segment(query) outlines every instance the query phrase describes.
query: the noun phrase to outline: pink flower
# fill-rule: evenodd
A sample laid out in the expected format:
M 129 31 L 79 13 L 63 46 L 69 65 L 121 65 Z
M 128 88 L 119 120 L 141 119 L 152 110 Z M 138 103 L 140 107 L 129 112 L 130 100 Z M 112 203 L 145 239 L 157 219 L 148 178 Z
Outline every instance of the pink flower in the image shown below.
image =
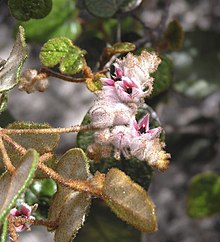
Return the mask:
M 136 120 L 133 121 L 133 124 L 135 129 L 138 133 L 138 136 L 141 136 L 147 139 L 147 140 L 151 140 L 157 137 L 159 137 L 160 134 L 162 129 L 160 128 L 162 127 L 152 128 L 154 129 L 149 129 L 149 114 L 147 114 L 138 122 L 138 124 Z
M 131 106 L 129 106 L 123 103 L 102 99 L 104 100 L 97 100 L 89 112 L 91 120 L 91 123 L 93 126 L 101 129 L 111 127 L 117 125 L 126 125 L 130 123 L 130 120 L 133 115 L 136 111 L 137 107 L 135 105 Z
M 31 216 L 32 211 L 32 207 L 25 203 L 22 203 L 19 209 L 15 208 L 11 209 L 10 214 L 11 215 L 16 217 L 20 217 L 30 219 L 35 219 L 35 217 Z M 21 232 L 25 230 L 30 228 L 31 224 L 27 223 L 25 223 L 17 227 L 15 225 L 16 232 Z
M 142 51 L 141 55 L 137 56 L 132 55 L 134 54 L 129 53 L 122 59 L 117 59 L 115 65 L 114 63 L 115 71 L 115 75 L 120 78 L 123 76 L 125 76 L 142 86 L 142 89 L 145 90 L 146 88 L 146 94 L 144 95 L 150 95 L 152 91 L 153 87 L 153 78 L 149 76 L 152 73 L 156 70 L 161 61 L 158 56 L 154 53 L 151 53 L 146 51 Z M 116 74 L 119 73 L 119 76 Z

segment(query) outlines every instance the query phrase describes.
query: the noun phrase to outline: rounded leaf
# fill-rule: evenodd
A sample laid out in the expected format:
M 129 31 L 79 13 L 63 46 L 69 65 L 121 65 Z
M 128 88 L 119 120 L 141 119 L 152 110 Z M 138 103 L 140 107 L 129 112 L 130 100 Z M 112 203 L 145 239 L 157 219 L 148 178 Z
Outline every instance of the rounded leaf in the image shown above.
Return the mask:
M 197 175 L 192 179 L 189 190 L 188 196 L 187 207 L 187 211 L 189 215 L 190 216 L 194 218 L 201 218 L 209 216 L 218 213 L 220 213 L 220 176 L 214 173 L 210 172 L 209 173 L 205 173 Z
M 125 173 L 115 168 L 113 168 L 106 174 L 106 178 L 103 190 L 103 196 L 106 203 L 116 214 L 120 218 L 125 221 L 129 224 L 132 225 L 139 230 L 145 232 L 154 232 L 157 230 L 157 226 L 155 206 L 145 190 L 140 186 L 132 181 Z
M 51 39 L 49 41 L 44 44 L 42 48 L 40 53 L 40 57 L 41 63 L 45 66 L 49 67 L 53 67 L 59 63 L 60 63 L 60 65 L 59 70 L 64 74 L 68 74 L 70 75 L 75 74 L 81 71 L 83 67 L 83 55 L 86 53 L 73 44 L 71 40 L 65 37 L 59 37 Z
M 52 200 L 49 212 L 49 220 L 55 220 L 58 222 L 58 226 L 55 232 L 55 242 L 71 242 L 77 232 L 83 224 L 85 219 L 85 216 L 90 206 L 91 198 L 89 194 L 82 192 L 75 191 L 65 187 L 58 185 L 57 191 Z M 77 148 L 75 148 L 66 152 L 61 158 L 58 163 L 56 170 L 58 173 L 68 179 L 87 179 L 89 174 L 88 166 L 88 162 L 87 158 L 82 150 Z
M 22 21 L 26 21 L 30 19 L 31 18 L 40 19 L 38 18 L 43 18 L 48 15 L 52 8 L 52 0 L 30 0 L 32 1 L 26 0 L 9 0 L 8 5 L 9 3 L 9 8 L 12 15 L 13 16 L 18 20 Z

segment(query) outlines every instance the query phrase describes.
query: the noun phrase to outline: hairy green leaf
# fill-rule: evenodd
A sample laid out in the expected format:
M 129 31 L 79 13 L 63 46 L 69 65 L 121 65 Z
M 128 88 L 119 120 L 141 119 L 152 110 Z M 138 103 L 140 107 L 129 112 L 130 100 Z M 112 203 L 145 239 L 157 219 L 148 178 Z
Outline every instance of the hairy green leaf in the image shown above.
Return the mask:
M 9 0 L 8 5 L 9 3 L 9 8 L 12 15 L 13 16 L 18 20 L 22 21 L 26 21 L 30 19 L 31 18 L 38 19 L 43 18 L 48 15 L 52 8 L 52 0 L 30 0 L 32 1 L 26 0 Z
M 58 185 L 57 191 L 52 200 L 51 205 L 49 211 L 49 220 L 58 220 L 58 227 L 55 232 L 55 242 L 66 242 L 71 241 L 84 222 L 86 214 L 90 205 L 91 198 L 89 194 L 82 192 L 78 192 L 62 186 Z M 77 148 L 73 148 L 66 152 L 61 158 L 58 163 L 56 170 L 59 174 L 68 179 L 87 179 L 89 174 L 88 161 L 87 157 L 81 149 Z
M 85 52 L 73 44 L 71 40 L 65 37 L 60 37 L 58 38 L 54 38 L 45 43 L 41 50 L 40 54 L 40 58 L 41 62 L 44 66 L 51 67 L 53 67 L 59 63 L 60 64 L 59 69 L 61 73 L 68 74 L 70 75 L 75 74 L 81 71 L 83 67 L 83 57 L 85 53 Z
M 25 42 L 24 29 L 20 25 L 19 30 L 16 39 L 15 43 L 9 57 L 6 62 L 0 70 L 0 92 L 4 92 L 11 89 L 12 88 L 18 83 L 22 66 L 28 54 L 27 47 Z
M 148 232 L 155 232 L 157 229 L 157 224 L 155 210 L 155 206 L 151 200 L 147 193 L 142 187 L 135 183 L 124 173 L 116 168 L 112 168 L 106 175 L 106 178 L 103 190 L 104 199 L 106 203 L 116 214 L 120 218 L 136 228 L 141 231 Z
M 2 221 L 9 212 L 10 210 L 14 205 L 17 199 L 24 191 L 30 184 L 34 175 L 34 173 L 37 167 L 38 155 L 38 154 L 35 150 L 31 149 L 27 151 L 27 152 L 21 159 L 13 175 L 10 175 L 8 171 L 3 174 L 0 178 L 0 222 Z
M 194 218 L 201 218 L 209 216 L 218 213 L 220 213 L 220 206 L 219 208 L 220 200 L 220 176 L 215 173 L 209 172 L 197 175 L 192 179 L 189 190 L 188 196 L 187 207 L 187 211 L 189 215 L 190 216 Z

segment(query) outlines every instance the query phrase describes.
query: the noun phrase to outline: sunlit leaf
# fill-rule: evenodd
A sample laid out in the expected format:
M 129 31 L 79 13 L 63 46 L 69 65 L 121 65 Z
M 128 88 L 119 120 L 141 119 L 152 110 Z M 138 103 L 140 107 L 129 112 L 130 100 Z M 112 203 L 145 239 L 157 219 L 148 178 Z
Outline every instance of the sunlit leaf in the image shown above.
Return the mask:
M 92 92 L 94 92 L 102 89 L 103 85 L 102 80 L 101 82 L 101 78 L 106 77 L 103 75 L 96 74 L 93 78 L 87 78 L 86 81 L 86 85 L 88 89 Z
M 192 179 L 189 190 L 188 196 L 187 207 L 187 211 L 189 215 L 190 216 L 194 218 L 201 218 L 213 215 L 213 214 L 220 213 L 220 176 L 215 173 L 209 172 L 210 173 L 205 173 L 197 175 Z
M 22 21 L 26 21 L 30 19 L 31 18 L 38 19 L 43 18 L 48 15 L 52 8 L 52 0 L 30 0 L 32 1 L 26 0 L 9 0 L 8 3 L 11 14 L 18 20 Z
M 134 51 L 136 47 L 133 43 L 127 42 L 122 42 L 120 43 L 116 43 L 111 47 L 113 52 L 115 53 L 113 54 L 120 53 L 125 53 L 129 52 Z
M 0 221 L 2 221 L 9 212 L 10 210 L 14 205 L 17 199 L 24 191 L 30 184 L 34 175 L 35 170 L 36 170 L 38 158 L 38 154 L 35 150 L 31 149 L 22 157 L 13 175 L 10 175 L 8 171 L 3 174 L 0 179 Z
M 40 58 L 41 62 L 44 66 L 51 67 L 53 67 L 59 63 L 60 64 L 59 69 L 61 73 L 68 74 L 70 75 L 75 74 L 81 71 L 83 67 L 83 56 L 85 52 L 73 44 L 71 40 L 67 38 L 63 37 L 58 37 L 60 38 L 54 38 L 45 43 L 41 50 L 40 54 Z
M 87 211 L 90 205 L 90 195 L 86 193 L 74 191 L 68 188 L 58 185 L 57 191 L 52 200 L 51 205 L 49 211 L 49 220 L 57 220 L 59 225 L 55 233 L 55 242 L 65 242 L 69 241 L 73 238 L 84 222 Z M 68 179 L 87 179 L 89 174 L 88 164 L 88 160 L 83 151 L 77 147 L 66 152 L 61 158 L 58 163 L 56 170 L 59 174 Z
M 155 206 L 145 190 L 140 186 L 132 181 L 125 173 L 115 168 L 113 168 L 106 174 L 106 178 L 103 190 L 103 195 L 106 203 L 116 214 L 120 218 L 136 228 L 141 231 L 148 232 L 154 232 L 157 230 L 157 226 Z
M 21 70 L 22 66 L 24 62 L 27 57 L 28 53 L 25 41 L 24 30 L 20 25 L 19 30 L 16 39 L 15 43 L 9 57 L 3 67 L 1 68 L 0 73 L 0 92 L 4 92 L 12 88 L 18 83 Z

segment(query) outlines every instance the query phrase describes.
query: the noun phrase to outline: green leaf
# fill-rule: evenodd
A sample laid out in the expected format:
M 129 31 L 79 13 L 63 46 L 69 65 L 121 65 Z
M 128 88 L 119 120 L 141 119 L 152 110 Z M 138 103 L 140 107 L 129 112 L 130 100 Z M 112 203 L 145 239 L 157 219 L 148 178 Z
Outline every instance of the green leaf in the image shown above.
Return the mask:
M 197 175 L 192 179 L 189 190 L 188 196 L 187 207 L 187 211 L 189 215 L 190 216 L 194 218 L 201 218 L 213 215 L 213 214 L 220 213 L 220 178 L 217 174 L 212 172 L 207 172 L 209 173 L 205 173 Z
M 13 16 L 18 20 L 22 21 L 26 21 L 30 19 L 31 18 L 38 19 L 43 18 L 48 15 L 52 8 L 52 0 L 30 0 L 32 1 L 26 0 L 9 0 L 8 5 L 9 3 L 9 8 L 12 15 Z
M 9 172 L 5 172 L 0 178 L 0 222 L 2 221 L 9 212 L 14 205 L 16 201 L 18 198 L 30 184 L 34 175 L 34 173 L 37 167 L 38 158 L 38 154 L 35 150 L 31 149 L 27 151 L 27 152 L 21 159 L 13 175 L 10 175 Z
M 94 92 L 102 89 L 103 85 L 101 79 L 101 78 L 105 77 L 105 76 L 101 74 L 97 74 L 92 78 L 87 78 L 86 81 L 86 85 L 88 89 L 92 92 Z
M 4 92 L 9 90 L 11 89 L 18 83 L 22 66 L 28 55 L 27 47 L 25 41 L 24 31 L 23 27 L 19 26 L 19 30 L 16 39 L 15 43 L 9 57 L 6 62 L 0 70 L 0 92 Z
M 1 236 L 1 242 L 6 242 L 7 237 L 8 225 L 8 218 L 6 217 L 4 222 Z
M 41 62 L 44 66 L 51 67 L 53 67 L 59 63 L 60 63 L 59 70 L 64 74 L 68 74 L 70 75 L 75 74 L 81 71 L 83 67 L 83 57 L 85 53 L 85 52 L 73 44 L 71 40 L 65 37 L 60 37 L 58 38 L 54 38 L 45 43 L 41 50 L 40 54 L 40 58 Z
M 80 26 L 79 22 L 77 18 L 77 10 L 75 7 L 75 1 L 53 0 L 53 7 L 51 11 L 45 18 L 36 20 L 32 19 L 27 22 L 23 22 L 22 25 L 24 26 L 26 33 L 26 37 L 29 41 L 43 43 L 49 39 L 55 37 L 64 36 L 72 39 L 73 41 L 79 35 L 80 31 Z M 69 31 L 64 31 L 68 25 L 70 29 Z M 66 24 L 68 20 L 71 24 Z
M 147 193 L 142 187 L 135 183 L 124 173 L 116 168 L 112 168 L 107 174 L 106 177 L 103 190 L 103 196 L 106 203 L 116 214 L 120 218 L 136 228 L 141 231 L 146 232 L 155 232 L 157 229 L 157 224 L 155 211 L 155 207 L 153 203 Z
M 119 42 L 121 43 L 116 43 L 111 47 L 110 47 L 112 50 L 113 54 L 120 53 L 125 53 L 129 52 L 134 51 L 136 47 L 133 43 L 127 42 Z
M 104 0 L 106 1 L 100 0 L 84 0 L 85 4 L 86 7 L 89 12 L 97 17 L 106 18 L 112 17 L 120 8 L 120 6 L 126 1 L 124 0 L 117 0 L 119 1 L 111 0 Z
M 153 91 L 150 97 L 151 98 L 169 89 L 172 83 L 173 77 L 173 73 L 172 62 L 169 57 L 168 57 L 165 55 L 161 55 L 160 58 L 161 58 L 161 62 L 157 70 L 153 73 L 152 72 L 152 77 L 154 77 Z
M 84 222 L 86 214 L 90 205 L 91 198 L 89 194 L 82 192 L 78 192 L 62 186 L 58 185 L 57 191 L 52 200 L 51 205 L 49 211 L 49 220 L 58 220 L 58 227 L 55 232 L 55 242 L 66 242 L 71 241 Z M 66 152 L 61 158 L 58 163 L 56 170 L 59 174 L 68 179 L 87 179 L 89 174 L 88 164 L 88 160 L 86 156 L 82 150 L 78 148 L 74 148 Z
M 4 93 L 0 94 L 0 113 L 2 113 L 5 109 L 7 104 L 8 98 L 8 96 L 6 92 L 2 92 Z

